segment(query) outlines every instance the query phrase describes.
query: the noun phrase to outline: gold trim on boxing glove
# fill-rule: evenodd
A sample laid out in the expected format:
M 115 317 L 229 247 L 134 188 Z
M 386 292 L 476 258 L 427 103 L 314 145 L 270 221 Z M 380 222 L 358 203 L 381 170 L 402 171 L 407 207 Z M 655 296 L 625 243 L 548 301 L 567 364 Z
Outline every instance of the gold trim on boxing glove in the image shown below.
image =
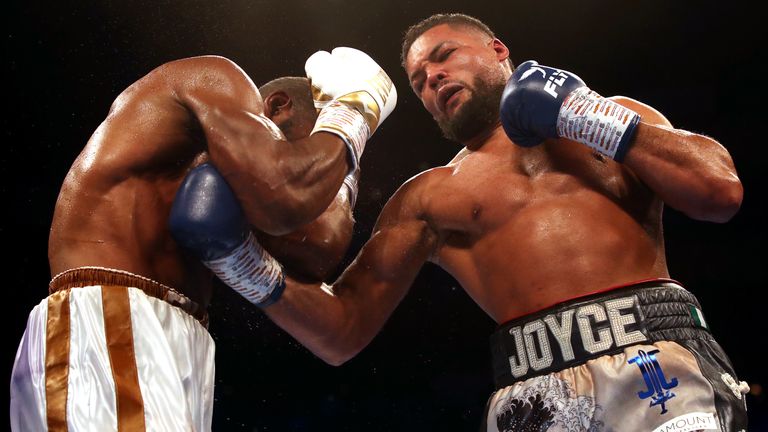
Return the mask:
M 393 89 L 394 85 L 390 78 L 385 71 L 380 69 L 378 73 L 369 81 L 372 86 L 378 94 L 382 100 L 382 103 L 385 104 Z
M 311 91 L 315 107 L 318 112 L 327 105 L 327 103 L 333 99 L 330 95 L 323 93 L 321 89 L 315 85 L 311 85 Z
M 375 131 L 379 121 L 381 111 L 379 105 L 371 94 L 368 91 L 362 90 L 343 95 L 335 99 L 335 100 L 345 104 L 359 112 L 364 118 L 371 132 Z M 329 104 L 334 99 L 330 96 L 322 92 L 320 89 L 313 86 L 312 91 L 315 108 L 319 112 Z
M 361 90 L 349 93 L 335 99 L 354 108 L 363 115 L 368 125 L 371 135 L 377 128 L 381 118 L 381 112 L 384 107 L 394 88 L 394 84 L 386 72 L 380 69 L 378 73 L 367 82 L 373 90 L 378 96 L 381 101 L 381 106 L 377 101 L 376 96 L 365 90 Z M 311 85 L 311 91 L 313 98 L 315 107 L 318 112 L 335 98 L 322 92 L 322 90 L 314 85 Z

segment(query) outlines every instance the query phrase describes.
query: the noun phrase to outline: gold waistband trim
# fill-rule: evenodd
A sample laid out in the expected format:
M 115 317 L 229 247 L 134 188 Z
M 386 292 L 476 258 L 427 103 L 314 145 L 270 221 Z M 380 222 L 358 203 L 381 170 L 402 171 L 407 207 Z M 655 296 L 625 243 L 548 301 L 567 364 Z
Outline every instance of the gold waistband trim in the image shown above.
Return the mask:
M 181 293 L 170 287 L 148 278 L 125 271 L 101 267 L 79 267 L 61 272 L 52 279 L 49 284 L 49 294 L 53 294 L 59 291 L 73 288 L 100 285 L 101 286 L 109 286 L 113 285 L 138 288 L 148 295 L 162 300 L 174 306 L 178 307 L 198 320 L 207 328 L 208 320 L 207 312 L 198 304 Z

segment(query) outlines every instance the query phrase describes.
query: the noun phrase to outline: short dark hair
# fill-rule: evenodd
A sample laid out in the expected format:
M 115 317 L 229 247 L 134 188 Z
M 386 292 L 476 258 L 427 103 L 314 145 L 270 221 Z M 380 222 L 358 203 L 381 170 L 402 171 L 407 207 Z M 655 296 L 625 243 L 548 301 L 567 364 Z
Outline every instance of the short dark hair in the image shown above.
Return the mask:
M 409 27 L 404 34 L 401 51 L 401 64 L 405 69 L 406 58 L 409 50 L 414 41 L 424 33 L 434 27 L 443 24 L 447 24 L 454 27 L 463 27 L 477 30 L 492 38 L 496 38 L 495 34 L 488 26 L 478 19 L 471 16 L 459 13 L 449 13 L 445 14 L 435 14 Z M 511 59 L 508 59 L 510 66 L 514 68 Z
M 290 97 L 295 107 L 302 112 L 306 111 L 310 111 L 314 112 L 314 104 L 311 92 L 309 80 L 305 77 L 295 77 L 288 76 L 276 78 L 259 87 L 259 93 L 264 97 L 278 91 L 283 91 Z

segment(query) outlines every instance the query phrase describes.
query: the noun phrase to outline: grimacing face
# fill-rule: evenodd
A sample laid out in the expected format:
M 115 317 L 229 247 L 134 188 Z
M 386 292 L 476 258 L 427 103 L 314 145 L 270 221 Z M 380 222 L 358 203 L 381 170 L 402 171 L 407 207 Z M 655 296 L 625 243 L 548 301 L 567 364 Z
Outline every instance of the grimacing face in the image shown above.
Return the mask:
M 459 142 L 464 142 L 492 127 L 498 122 L 500 98 L 508 75 L 501 63 L 508 57 L 508 50 L 501 42 L 476 30 L 442 24 L 430 29 L 417 38 L 409 49 L 406 61 L 406 71 L 413 90 L 433 117 L 447 138 Z

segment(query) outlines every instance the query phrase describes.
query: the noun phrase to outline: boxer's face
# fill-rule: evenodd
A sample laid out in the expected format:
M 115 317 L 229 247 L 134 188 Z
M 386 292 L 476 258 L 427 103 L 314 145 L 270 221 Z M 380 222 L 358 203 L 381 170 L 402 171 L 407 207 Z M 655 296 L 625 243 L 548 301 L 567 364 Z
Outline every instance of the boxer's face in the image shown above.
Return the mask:
M 436 121 L 447 138 L 463 142 L 475 136 L 498 122 L 498 106 L 507 77 L 502 62 L 508 57 L 508 50 L 501 42 L 476 30 L 444 24 L 433 27 L 417 38 L 409 49 L 406 61 L 406 70 L 413 90 Z

